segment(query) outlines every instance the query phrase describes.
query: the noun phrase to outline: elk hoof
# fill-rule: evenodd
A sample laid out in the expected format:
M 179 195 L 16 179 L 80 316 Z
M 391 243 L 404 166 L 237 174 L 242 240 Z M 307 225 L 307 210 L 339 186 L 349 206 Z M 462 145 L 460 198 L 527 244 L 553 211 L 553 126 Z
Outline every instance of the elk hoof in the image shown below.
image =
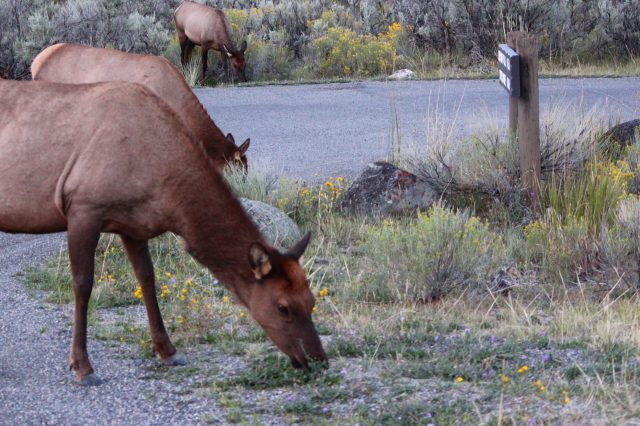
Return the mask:
M 96 386 L 100 385 L 103 381 L 95 374 L 91 373 L 77 380 L 77 384 L 81 386 Z
M 186 356 L 179 352 L 176 352 L 175 354 L 163 360 L 162 361 L 163 364 L 167 366 L 183 366 L 187 364 L 187 360 Z

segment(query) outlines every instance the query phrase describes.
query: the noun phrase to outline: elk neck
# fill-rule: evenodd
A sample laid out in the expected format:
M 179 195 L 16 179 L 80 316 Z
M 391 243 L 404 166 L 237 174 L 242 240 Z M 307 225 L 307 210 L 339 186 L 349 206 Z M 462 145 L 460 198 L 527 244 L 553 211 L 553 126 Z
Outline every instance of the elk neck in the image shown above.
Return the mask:
M 255 277 L 249 263 L 249 250 L 252 243 L 259 242 L 268 247 L 260 232 L 245 211 L 240 202 L 233 194 L 221 175 L 209 167 L 207 179 L 197 178 L 198 173 L 190 173 L 188 185 L 181 185 L 174 192 L 176 199 L 171 201 L 171 206 L 178 206 L 173 213 L 174 222 L 172 230 L 183 238 L 188 252 L 200 263 L 206 267 L 231 291 L 237 296 L 239 302 L 247 307 L 255 281 Z

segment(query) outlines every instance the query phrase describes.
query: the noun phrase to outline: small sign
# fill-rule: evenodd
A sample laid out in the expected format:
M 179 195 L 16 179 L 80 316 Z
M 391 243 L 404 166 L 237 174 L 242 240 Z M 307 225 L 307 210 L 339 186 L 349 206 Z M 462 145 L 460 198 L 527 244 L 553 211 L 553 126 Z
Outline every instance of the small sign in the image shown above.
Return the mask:
M 500 83 L 508 92 L 512 97 L 520 97 L 520 56 L 506 44 L 500 44 L 498 52 L 499 72 L 499 79 Z

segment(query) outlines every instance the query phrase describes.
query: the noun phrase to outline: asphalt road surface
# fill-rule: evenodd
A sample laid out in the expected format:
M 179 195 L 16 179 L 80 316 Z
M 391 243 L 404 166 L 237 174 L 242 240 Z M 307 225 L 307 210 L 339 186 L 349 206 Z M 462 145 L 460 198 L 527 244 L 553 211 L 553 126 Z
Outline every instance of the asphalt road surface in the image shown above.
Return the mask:
M 425 128 L 427 118 L 439 115 L 440 119 L 452 120 L 461 133 L 468 132 L 488 115 L 507 125 L 508 96 L 495 80 L 452 80 L 448 81 L 369 82 L 287 86 L 205 88 L 195 91 L 218 126 L 225 132 L 233 133 L 237 142 L 251 136 L 250 161 L 257 161 L 276 173 L 313 181 L 337 175 L 353 177 L 369 162 L 386 158 L 389 152 L 393 105 L 397 109 L 403 143 L 426 143 Z M 611 120 L 626 120 L 640 117 L 640 78 L 594 78 L 590 79 L 544 79 L 540 81 L 541 115 L 553 105 L 569 104 L 579 109 L 588 109 L 596 105 Z

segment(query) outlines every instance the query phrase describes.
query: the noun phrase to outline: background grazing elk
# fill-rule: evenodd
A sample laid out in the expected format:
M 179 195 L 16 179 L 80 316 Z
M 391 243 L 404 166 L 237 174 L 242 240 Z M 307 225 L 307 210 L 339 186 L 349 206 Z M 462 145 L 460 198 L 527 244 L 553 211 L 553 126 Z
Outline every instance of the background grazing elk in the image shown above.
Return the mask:
M 309 241 L 309 234 L 286 253 L 279 252 L 265 241 L 202 148 L 168 105 L 142 85 L 118 82 L 83 85 L 71 85 L 37 81 L 21 82 L 0 80 L 0 91 L 6 101 L 0 103 L 0 179 L 0 231 L 16 233 L 46 233 L 67 231 L 75 303 L 73 337 L 70 362 L 80 384 L 98 384 L 86 348 L 87 309 L 94 278 L 94 254 L 101 232 L 119 234 L 142 290 L 148 316 L 152 345 L 162 360 L 169 365 L 183 364 L 186 359 L 175 350 L 164 327 L 156 297 L 153 267 L 147 241 L 169 230 L 180 236 L 190 254 L 219 278 L 264 329 L 275 344 L 290 357 L 296 367 L 307 367 L 310 359 L 325 361 L 326 356 L 311 317 L 314 299 L 299 260 Z M 184 164 L 190 165 L 186 174 Z
M 197 45 L 201 47 L 202 63 L 202 80 L 204 81 L 206 75 L 208 54 L 208 50 L 212 49 L 220 52 L 225 72 L 225 81 L 228 81 L 228 62 L 230 62 L 233 70 L 241 81 L 246 81 L 245 70 L 245 59 L 244 55 L 247 45 L 245 40 L 239 49 L 235 48 L 231 39 L 232 29 L 222 10 L 189 1 L 183 1 L 174 12 L 175 25 L 181 49 L 181 62 L 183 66 L 187 64 L 194 46 Z M 230 74 L 233 82 L 233 73 Z
M 34 80 L 44 80 L 63 83 L 92 83 L 117 80 L 143 84 L 169 104 L 192 132 L 196 139 L 203 142 L 206 150 L 220 170 L 228 163 L 238 164 L 247 172 L 248 166 L 246 152 L 250 144 L 249 138 L 239 148 L 230 134 L 226 137 L 216 125 L 180 73 L 167 59 L 157 56 L 126 53 L 110 49 L 96 48 L 72 44 L 56 44 L 45 49 L 32 61 L 31 72 Z

